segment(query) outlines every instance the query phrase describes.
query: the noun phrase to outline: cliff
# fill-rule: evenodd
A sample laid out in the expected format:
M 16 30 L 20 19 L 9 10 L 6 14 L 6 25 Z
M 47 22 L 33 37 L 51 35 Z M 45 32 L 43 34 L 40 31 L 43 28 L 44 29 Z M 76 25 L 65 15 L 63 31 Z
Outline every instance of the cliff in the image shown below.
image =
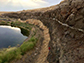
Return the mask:
M 17 12 L 7 13 L 3 14 L 3 16 L 18 19 L 20 19 L 24 21 L 28 19 L 35 19 L 40 20 L 49 30 L 50 38 L 49 47 L 52 49 L 50 49 L 48 54 L 47 59 L 49 63 L 84 63 L 84 0 L 64 0 L 64 1 L 57 5 L 46 8 L 41 9 L 29 10 Z

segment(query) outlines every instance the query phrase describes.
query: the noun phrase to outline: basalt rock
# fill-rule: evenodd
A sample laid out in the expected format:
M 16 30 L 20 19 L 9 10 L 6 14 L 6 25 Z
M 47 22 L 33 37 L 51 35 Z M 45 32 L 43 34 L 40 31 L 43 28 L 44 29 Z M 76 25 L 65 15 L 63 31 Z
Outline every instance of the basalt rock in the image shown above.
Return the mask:
M 37 19 L 41 21 L 41 23 L 42 21 L 44 25 L 48 27 L 46 28 L 49 28 L 50 38 L 49 47 L 51 48 L 48 54 L 47 59 L 49 63 L 84 63 L 84 0 L 65 0 L 60 3 L 60 4 L 46 8 L 36 10 L 22 11 L 22 12 L 18 14 L 18 12 L 14 13 L 7 13 L 2 15 L 7 16 L 9 16 L 7 17 L 18 19 L 20 18 L 21 20 L 32 19 Z

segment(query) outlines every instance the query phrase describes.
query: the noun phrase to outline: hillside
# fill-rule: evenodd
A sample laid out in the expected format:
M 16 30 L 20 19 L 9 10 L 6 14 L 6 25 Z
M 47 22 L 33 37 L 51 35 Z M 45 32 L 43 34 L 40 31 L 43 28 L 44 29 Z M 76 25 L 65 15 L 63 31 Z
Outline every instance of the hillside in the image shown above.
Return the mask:
M 21 19 L 23 21 L 27 21 L 29 19 L 33 19 L 32 21 L 33 23 L 33 20 L 38 20 L 40 21 L 49 29 L 50 39 L 49 43 L 45 44 L 48 41 L 44 42 L 43 46 L 44 44 L 47 45 L 48 45 L 48 47 L 44 48 L 45 51 L 45 49 L 47 50 L 48 48 L 49 47 L 51 48 L 48 53 L 48 50 L 47 53 L 49 55 L 44 56 L 42 56 L 46 54 L 46 51 L 45 54 L 42 47 L 41 51 L 40 56 L 37 57 L 37 60 L 31 60 L 35 62 L 33 63 L 40 63 L 38 62 L 43 63 L 84 63 L 84 0 L 64 0 L 64 1 L 57 5 L 46 8 L 41 9 L 29 10 L 22 11 L 18 12 L 6 13 L 1 16 L 3 16 L 16 19 Z M 41 58 L 46 58 L 44 59 Z M 47 57 L 47 61 L 46 59 Z M 24 63 L 26 63 L 25 61 Z M 30 63 L 32 63 L 31 61 Z M 47 37 L 46 38 L 47 40 Z

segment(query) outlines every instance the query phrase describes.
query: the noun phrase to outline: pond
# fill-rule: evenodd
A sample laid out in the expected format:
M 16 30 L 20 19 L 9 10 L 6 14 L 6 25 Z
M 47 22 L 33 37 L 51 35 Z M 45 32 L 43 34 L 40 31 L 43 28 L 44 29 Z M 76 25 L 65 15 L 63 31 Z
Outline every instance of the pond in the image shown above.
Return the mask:
M 17 45 L 18 44 L 22 44 L 25 39 L 27 38 L 27 36 L 23 36 L 25 35 L 21 34 L 21 32 L 20 28 L 13 27 L 9 26 L 0 26 L 0 48 L 6 48 L 10 46 L 12 47 Z

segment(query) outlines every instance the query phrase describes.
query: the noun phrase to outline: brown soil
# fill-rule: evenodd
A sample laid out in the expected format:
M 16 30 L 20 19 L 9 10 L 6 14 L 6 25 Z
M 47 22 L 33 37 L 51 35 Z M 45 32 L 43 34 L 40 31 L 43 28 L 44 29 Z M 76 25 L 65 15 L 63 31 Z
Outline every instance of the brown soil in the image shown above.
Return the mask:
M 44 25 L 49 29 L 50 38 L 49 47 L 51 48 L 48 53 L 48 50 L 47 53 L 45 51 L 45 54 L 48 54 L 48 56 L 46 55 L 44 58 L 46 57 L 47 56 L 47 61 L 47 62 L 51 63 L 84 63 L 83 58 L 84 60 L 84 0 L 65 0 L 59 4 L 55 6 L 50 7 L 42 9 L 30 10 L 11 13 L 9 13 L 3 14 L 3 16 L 12 18 L 19 19 L 23 21 L 30 19 L 34 19 L 33 20 L 35 19 L 41 21 L 43 24 Z M 39 56 L 37 57 L 40 59 L 34 60 L 34 62 L 39 63 L 37 62 L 41 63 L 42 59 L 43 60 L 43 63 L 46 63 L 46 61 L 44 61 L 44 60 L 45 59 L 39 58 L 40 57 L 42 56 L 43 58 L 43 55 L 41 55 L 42 53 L 39 55 L 37 55 Z M 44 52 L 43 48 L 41 52 L 43 51 Z M 38 24 L 37 25 L 38 27 Z

